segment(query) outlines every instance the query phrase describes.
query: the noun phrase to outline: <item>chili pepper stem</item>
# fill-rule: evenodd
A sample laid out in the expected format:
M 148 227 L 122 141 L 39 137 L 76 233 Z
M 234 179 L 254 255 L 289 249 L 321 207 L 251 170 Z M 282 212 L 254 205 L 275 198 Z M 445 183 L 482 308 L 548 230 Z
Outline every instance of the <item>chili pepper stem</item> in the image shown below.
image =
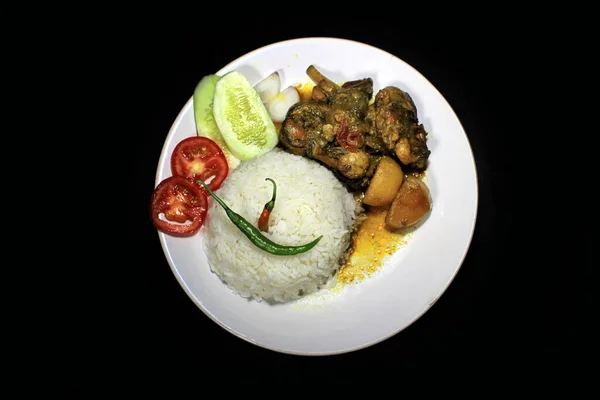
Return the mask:
M 273 193 L 272 198 L 269 202 L 265 204 L 265 208 L 269 211 L 272 211 L 274 207 L 276 199 L 276 195 L 277 189 L 276 184 L 274 180 L 270 178 L 266 178 L 265 180 L 268 180 L 272 182 L 273 186 Z
M 273 193 L 272 197 L 270 201 L 266 203 L 260 216 L 258 222 L 258 226 L 261 231 L 268 232 L 268 223 L 270 214 L 274 207 L 276 199 L 276 184 L 274 180 L 270 178 L 266 178 L 265 180 L 271 181 L 273 185 Z

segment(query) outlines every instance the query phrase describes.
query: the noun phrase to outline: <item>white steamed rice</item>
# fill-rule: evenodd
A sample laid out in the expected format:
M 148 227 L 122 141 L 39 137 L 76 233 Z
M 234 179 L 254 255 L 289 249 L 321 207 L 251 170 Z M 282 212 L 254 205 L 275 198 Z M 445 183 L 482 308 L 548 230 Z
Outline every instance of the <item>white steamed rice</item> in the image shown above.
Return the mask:
M 281 302 L 295 299 L 318 290 L 331 279 L 339 267 L 349 245 L 351 232 L 358 210 L 352 195 L 328 169 L 314 161 L 275 148 L 262 156 L 243 163 L 229 174 L 223 185 L 216 193 L 230 208 L 256 226 L 258 218 L 265 204 L 271 199 L 273 184 L 264 178 L 272 178 L 277 183 L 277 199 L 269 220 L 269 233 L 262 233 L 274 242 L 285 245 L 298 245 L 308 243 L 323 234 L 321 241 L 311 250 L 294 256 L 276 256 L 256 247 L 229 219 L 221 206 L 211 199 L 206 223 L 203 229 L 204 247 L 211 269 L 235 292 L 244 297 Z

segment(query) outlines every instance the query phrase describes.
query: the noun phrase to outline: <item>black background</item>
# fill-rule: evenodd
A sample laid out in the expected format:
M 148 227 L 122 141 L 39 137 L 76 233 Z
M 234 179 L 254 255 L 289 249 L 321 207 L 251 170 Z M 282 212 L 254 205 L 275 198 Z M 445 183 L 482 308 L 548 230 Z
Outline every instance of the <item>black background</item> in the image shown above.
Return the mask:
M 171 25 L 167 28 L 147 24 L 128 34 L 123 62 L 135 101 L 135 125 L 130 133 L 128 190 L 128 271 L 137 278 L 128 298 L 129 323 L 122 329 L 124 349 L 121 355 L 138 368 L 171 370 L 185 364 L 211 366 L 218 370 L 243 369 L 289 374 L 308 370 L 326 375 L 392 365 L 394 369 L 462 364 L 492 369 L 507 361 L 512 365 L 551 365 L 565 352 L 555 326 L 566 324 L 567 310 L 553 295 L 561 280 L 545 277 L 532 286 L 527 269 L 532 267 L 530 252 L 524 251 L 517 256 L 520 246 L 515 232 L 522 223 L 515 215 L 515 178 L 521 171 L 509 161 L 515 159 L 514 138 L 521 133 L 518 120 L 507 118 L 507 113 L 526 104 L 517 104 L 513 87 L 521 85 L 520 99 L 527 98 L 530 86 L 522 83 L 536 73 L 529 64 L 544 43 L 538 35 L 517 36 L 499 35 L 497 30 L 465 23 L 462 29 L 434 30 L 425 26 L 408 30 L 400 25 L 379 25 L 375 28 L 358 29 L 356 24 L 317 23 L 313 20 L 280 28 L 261 24 L 233 27 L 217 39 L 200 27 Z M 390 52 L 420 71 L 450 103 L 464 127 L 472 148 L 477 168 L 479 196 L 477 221 L 471 246 L 459 272 L 449 288 L 431 309 L 407 329 L 376 345 L 346 354 L 321 357 L 308 357 L 283 354 L 252 345 L 227 332 L 204 315 L 187 296 L 172 274 L 147 213 L 162 145 L 173 122 L 202 76 L 215 72 L 241 55 L 268 44 L 284 40 L 311 36 L 339 37 L 363 42 Z

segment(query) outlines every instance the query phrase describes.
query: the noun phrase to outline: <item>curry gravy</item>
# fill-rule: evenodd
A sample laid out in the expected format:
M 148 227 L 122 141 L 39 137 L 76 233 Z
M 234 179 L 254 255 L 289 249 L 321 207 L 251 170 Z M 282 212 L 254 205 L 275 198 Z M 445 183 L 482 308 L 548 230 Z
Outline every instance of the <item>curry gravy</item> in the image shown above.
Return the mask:
M 311 100 L 312 96 L 312 90 L 314 86 L 314 82 L 305 82 L 295 85 L 295 87 L 299 94 L 301 102 L 302 101 L 307 101 Z
M 404 245 L 411 234 L 404 231 L 394 231 L 386 228 L 385 219 L 389 206 L 382 206 L 380 207 L 371 207 L 366 210 L 362 221 L 358 227 L 352 235 L 352 240 L 347 259 L 338 272 L 338 284 L 348 284 L 358 282 L 378 271 L 383 264 L 386 257 L 390 256 L 403 245 Z

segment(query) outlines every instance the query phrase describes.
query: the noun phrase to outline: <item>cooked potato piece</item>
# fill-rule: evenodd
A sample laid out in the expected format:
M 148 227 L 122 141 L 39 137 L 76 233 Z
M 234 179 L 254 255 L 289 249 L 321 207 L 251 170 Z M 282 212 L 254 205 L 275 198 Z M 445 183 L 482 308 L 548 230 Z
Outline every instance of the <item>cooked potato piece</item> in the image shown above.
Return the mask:
M 411 226 L 417 223 L 432 210 L 432 204 L 430 192 L 428 188 L 419 178 L 412 176 L 407 176 L 404 181 L 390 207 L 386 216 L 386 225 L 393 229 L 397 229 Z
M 404 179 L 403 172 L 399 164 L 395 162 L 391 157 L 384 156 L 380 161 L 371 180 L 370 184 L 365 193 L 363 201 L 365 204 L 373 206 L 383 206 L 392 203 Z

